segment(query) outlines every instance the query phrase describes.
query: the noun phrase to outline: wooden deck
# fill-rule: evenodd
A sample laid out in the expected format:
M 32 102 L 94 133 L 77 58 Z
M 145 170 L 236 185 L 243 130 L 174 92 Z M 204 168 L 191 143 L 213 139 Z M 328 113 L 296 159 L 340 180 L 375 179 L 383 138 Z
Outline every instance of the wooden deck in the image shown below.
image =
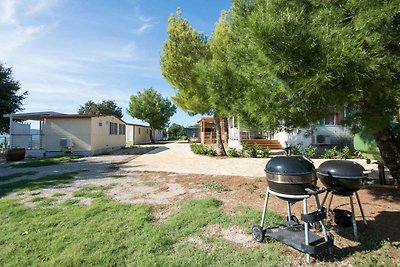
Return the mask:
M 273 140 L 265 139 L 245 139 L 240 141 L 242 145 L 246 144 L 248 148 L 249 147 L 252 147 L 257 144 L 258 144 L 259 148 L 261 149 L 269 147 L 272 150 L 282 150 L 283 148 L 279 141 L 274 139 Z

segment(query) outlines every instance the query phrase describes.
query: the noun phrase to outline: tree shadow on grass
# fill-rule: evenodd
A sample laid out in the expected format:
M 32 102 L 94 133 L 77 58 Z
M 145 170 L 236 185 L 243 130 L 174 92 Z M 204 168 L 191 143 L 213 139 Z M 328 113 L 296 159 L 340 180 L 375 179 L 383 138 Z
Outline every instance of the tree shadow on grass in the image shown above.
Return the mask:
M 331 262 L 338 262 L 342 261 L 358 252 L 365 252 L 367 251 L 372 252 L 381 249 L 387 241 L 394 242 L 400 242 L 400 233 L 398 230 L 398 221 L 400 217 L 400 211 L 382 211 L 375 216 L 374 220 L 367 220 L 367 228 L 360 220 L 357 222 L 359 238 L 357 246 L 351 246 L 340 248 L 334 245 L 333 257 L 327 257 L 325 254 L 319 257 L 321 260 Z M 339 227 L 335 226 L 335 233 L 345 239 L 354 240 L 353 227 Z
M 68 172 L 64 173 L 52 175 L 48 175 L 34 180 L 23 180 L 16 182 L 0 186 L 0 197 L 3 197 L 13 192 L 26 191 L 26 190 L 30 191 L 43 188 L 46 188 L 60 184 L 65 184 L 70 183 L 79 172 Z

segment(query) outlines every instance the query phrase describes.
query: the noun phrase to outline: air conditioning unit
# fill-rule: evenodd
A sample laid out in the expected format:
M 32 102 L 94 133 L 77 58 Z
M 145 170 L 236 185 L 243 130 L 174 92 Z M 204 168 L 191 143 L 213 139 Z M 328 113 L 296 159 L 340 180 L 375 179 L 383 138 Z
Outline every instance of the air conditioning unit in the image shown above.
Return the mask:
M 70 138 L 61 138 L 60 141 L 60 146 L 63 148 L 72 148 L 73 144 L 72 139 Z
M 319 145 L 327 145 L 331 144 L 331 136 L 329 135 L 317 135 L 316 138 L 315 143 Z

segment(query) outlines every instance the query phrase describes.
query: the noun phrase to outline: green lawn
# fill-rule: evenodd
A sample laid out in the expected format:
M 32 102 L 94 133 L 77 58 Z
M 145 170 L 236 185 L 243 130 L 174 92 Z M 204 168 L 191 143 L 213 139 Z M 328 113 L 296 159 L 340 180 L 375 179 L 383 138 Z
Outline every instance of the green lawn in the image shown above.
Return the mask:
M 80 158 L 80 156 L 76 155 L 70 155 L 66 156 L 54 157 L 48 158 L 44 158 L 31 160 L 21 163 L 15 163 L 9 164 L 9 167 L 16 168 L 42 167 L 43 166 L 57 165 L 62 163 L 74 161 Z
M 47 198 L 39 195 L 29 199 L 36 207 L 28 207 L 18 203 L 17 199 L 8 199 L 0 198 L 0 266 L 155 266 L 287 266 L 291 261 L 287 248 L 279 242 L 269 240 L 256 248 L 245 248 L 230 242 L 217 235 L 204 235 L 205 231 L 216 225 L 225 228 L 232 226 L 238 226 L 246 230 L 250 236 L 250 226 L 260 221 L 261 211 L 246 207 L 238 208 L 234 215 L 228 215 L 221 209 L 221 202 L 213 198 L 190 200 L 180 204 L 179 212 L 163 222 L 154 221 L 153 212 L 161 208 L 147 205 L 138 205 L 124 204 L 110 200 L 103 192 L 113 185 L 87 187 L 76 191 L 71 199 L 62 200 L 65 194 L 58 192 Z M 383 244 L 362 235 L 364 250 L 350 255 L 355 266 L 396 266 L 399 262 L 398 255 L 393 255 L 392 251 L 398 251 L 399 244 L 387 242 Z M 12 192 L 23 192 L 71 182 L 75 173 L 71 172 L 57 175 L 43 177 L 35 181 L 18 182 L 0 187 L 0 197 Z M 274 225 L 282 220 L 276 213 L 268 213 L 266 225 Z M 88 198 L 92 200 L 90 205 L 82 205 L 79 198 Z M 189 237 L 195 237 L 204 245 L 197 245 Z M 342 259 L 334 259 L 332 263 L 340 263 Z
M 69 201 L 60 208 L 31 208 L 22 206 L 14 200 L 0 200 L 0 227 L 2 231 L 0 238 L 0 266 L 80 266 L 84 265 L 103 266 L 208 266 L 212 265 L 225 266 L 256 266 L 262 263 L 266 266 L 281 266 L 288 262 L 280 244 L 276 242 L 265 244 L 255 250 L 243 248 L 216 237 L 202 237 L 203 241 L 213 247 L 208 250 L 199 248 L 186 238 L 190 236 L 201 236 L 207 227 L 216 224 L 224 226 L 233 225 L 240 225 L 247 228 L 255 221 L 259 221 L 260 213 L 253 210 L 244 209 L 237 216 L 228 216 L 220 208 L 220 202 L 211 198 L 189 201 L 183 204 L 180 212 L 164 223 L 155 223 L 151 214 L 151 207 L 146 205 L 131 205 L 112 202 L 106 198 L 97 196 L 90 207 Z M 279 220 L 278 216 L 270 216 L 275 220 Z

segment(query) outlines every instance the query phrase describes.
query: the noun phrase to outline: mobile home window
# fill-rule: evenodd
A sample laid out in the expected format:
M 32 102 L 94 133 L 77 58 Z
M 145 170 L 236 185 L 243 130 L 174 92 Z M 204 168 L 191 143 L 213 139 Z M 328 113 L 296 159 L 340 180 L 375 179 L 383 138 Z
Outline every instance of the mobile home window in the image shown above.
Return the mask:
M 118 133 L 118 124 L 116 123 L 110 122 L 110 135 L 117 135 Z
M 119 135 L 125 135 L 126 133 L 126 126 L 123 124 L 119 124 Z

